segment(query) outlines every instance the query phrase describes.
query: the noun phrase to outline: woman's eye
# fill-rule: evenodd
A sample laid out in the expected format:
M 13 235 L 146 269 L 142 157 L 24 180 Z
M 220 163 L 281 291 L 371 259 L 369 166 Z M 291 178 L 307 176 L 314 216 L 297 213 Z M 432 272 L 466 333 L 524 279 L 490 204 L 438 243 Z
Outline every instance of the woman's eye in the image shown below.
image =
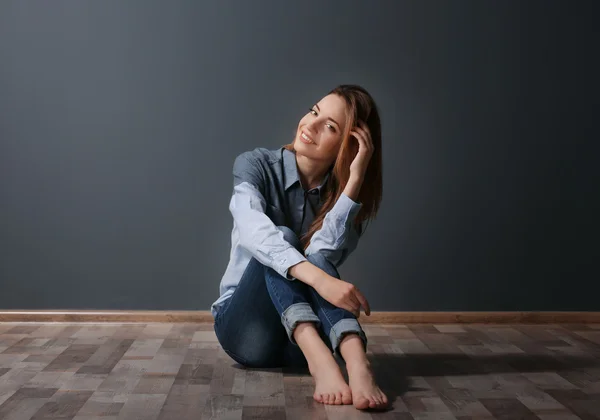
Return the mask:
M 311 109 L 310 107 L 309 112 L 310 113 L 316 116 L 318 115 L 316 109 L 315 111 L 312 107 Z M 336 131 L 334 127 L 331 124 L 327 123 L 326 126 L 330 129 L 335 132 Z

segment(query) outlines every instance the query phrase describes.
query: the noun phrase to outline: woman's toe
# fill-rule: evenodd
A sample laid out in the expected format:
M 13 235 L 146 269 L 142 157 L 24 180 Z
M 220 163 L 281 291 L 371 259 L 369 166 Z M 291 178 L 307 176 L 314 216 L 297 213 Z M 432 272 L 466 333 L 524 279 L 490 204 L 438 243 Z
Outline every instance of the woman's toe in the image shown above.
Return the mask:
M 352 404 L 352 397 L 351 392 L 344 392 L 342 395 L 342 403 L 346 405 Z
M 354 406 L 358 409 L 366 409 L 369 407 L 370 403 L 369 399 L 365 397 L 361 396 L 360 395 L 357 399 L 353 398 L 353 402 Z

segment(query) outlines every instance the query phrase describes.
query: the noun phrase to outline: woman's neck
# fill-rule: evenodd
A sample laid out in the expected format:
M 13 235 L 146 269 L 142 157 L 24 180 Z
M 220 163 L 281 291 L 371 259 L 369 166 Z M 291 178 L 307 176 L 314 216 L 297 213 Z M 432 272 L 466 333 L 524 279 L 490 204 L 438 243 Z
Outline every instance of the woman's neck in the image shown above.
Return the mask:
M 302 186 L 308 190 L 316 187 L 320 185 L 330 166 L 329 163 L 313 160 L 301 155 L 296 154 L 296 158 L 298 173 Z

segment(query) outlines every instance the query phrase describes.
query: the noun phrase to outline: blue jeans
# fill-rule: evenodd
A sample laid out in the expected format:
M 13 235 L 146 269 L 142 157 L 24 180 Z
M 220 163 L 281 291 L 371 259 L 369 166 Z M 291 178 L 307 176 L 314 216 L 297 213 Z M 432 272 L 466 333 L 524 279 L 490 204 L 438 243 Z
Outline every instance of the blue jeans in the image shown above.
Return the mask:
M 349 311 L 337 307 L 325 300 L 311 287 L 299 280 L 288 280 L 269 267 L 263 265 L 253 257 L 248 265 L 239 283 L 231 297 L 225 301 L 215 317 L 214 329 L 222 348 L 236 362 L 249 367 L 261 367 L 306 366 L 307 362 L 292 334 L 300 322 L 311 322 L 315 323 L 321 337 L 332 352 L 339 357 L 339 344 L 345 334 L 354 333 L 359 335 L 366 351 L 367 339 L 355 316 Z M 340 278 L 337 268 L 320 253 L 308 255 L 307 260 L 333 277 Z M 292 230 L 286 227 L 280 226 L 286 241 L 301 250 L 300 242 Z

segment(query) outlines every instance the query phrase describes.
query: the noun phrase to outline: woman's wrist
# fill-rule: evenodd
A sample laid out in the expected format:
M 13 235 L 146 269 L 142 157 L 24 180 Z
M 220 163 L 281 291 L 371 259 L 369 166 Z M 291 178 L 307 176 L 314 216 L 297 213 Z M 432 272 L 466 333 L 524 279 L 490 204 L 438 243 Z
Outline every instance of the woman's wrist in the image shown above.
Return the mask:
M 303 261 L 293 266 L 288 269 L 288 273 L 293 277 L 297 279 L 314 288 L 328 275 L 328 274 L 318 267 L 308 261 Z
M 351 174 L 343 192 L 347 196 L 354 201 L 358 201 L 358 197 L 363 180 L 362 177 Z

